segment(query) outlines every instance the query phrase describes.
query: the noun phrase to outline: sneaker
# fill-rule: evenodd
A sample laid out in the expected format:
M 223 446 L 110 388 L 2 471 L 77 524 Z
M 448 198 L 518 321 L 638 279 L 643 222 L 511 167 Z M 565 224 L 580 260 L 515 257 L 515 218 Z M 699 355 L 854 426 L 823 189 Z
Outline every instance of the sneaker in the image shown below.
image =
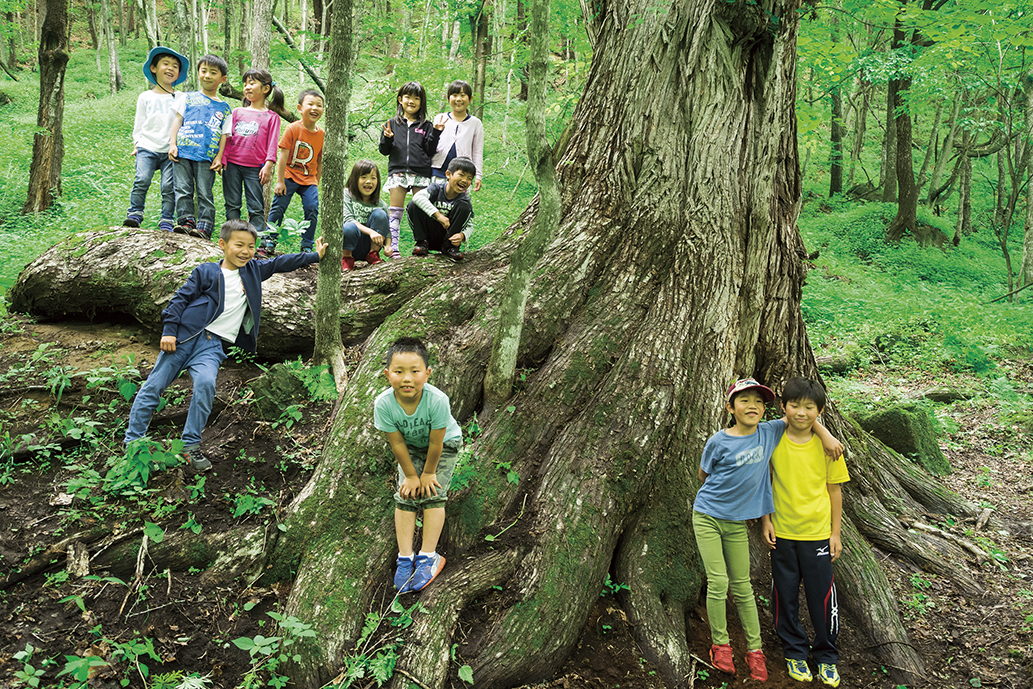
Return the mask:
M 710 657 L 712 665 L 717 669 L 729 674 L 735 674 L 732 652 L 729 643 L 722 645 L 712 645 L 710 652 Z
M 424 241 L 418 241 L 415 245 L 412 251 L 412 256 L 427 256 L 429 253 L 429 249 L 428 244 Z
M 840 684 L 840 677 L 837 668 L 835 664 L 819 663 L 818 676 L 823 684 L 833 687 L 838 687 Z
M 394 585 L 398 590 L 399 595 L 412 591 L 412 582 L 414 570 L 414 559 L 411 557 L 406 557 L 398 556 L 396 571 L 394 578 Z
M 432 582 L 444 567 L 446 561 L 444 557 L 436 553 L 432 556 L 418 555 L 415 559 L 415 570 L 412 583 L 411 590 L 416 591 L 422 590 Z
M 806 682 L 812 682 L 812 674 L 807 664 L 806 660 L 792 659 L 786 659 L 787 669 L 789 676 L 797 681 Z
M 751 678 L 758 681 L 763 682 L 767 681 L 768 677 L 766 666 L 766 659 L 761 649 L 747 652 L 746 657 L 750 672 Z
M 134 228 L 139 228 L 140 224 L 138 220 L 134 218 L 127 218 L 123 223 L 123 227 Z
M 384 262 L 377 251 L 370 251 L 366 258 L 367 263 L 372 266 L 380 263 Z
M 184 457 L 186 461 L 195 472 L 205 472 L 213 466 L 211 461 L 203 455 L 199 449 L 184 452 Z
M 402 254 L 396 249 L 394 249 L 391 253 L 391 259 L 400 259 L 402 258 Z
M 266 237 L 261 240 L 256 250 L 256 257 L 263 259 L 269 259 L 274 257 L 276 244 L 275 240 Z
M 453 246 L 449 245 L 442 249 L 441 254 L 457 262 L 463 260 L 464 254 L 457 248 Z
M 342 272 L 352 271 L 355 267 L 355 261 L 354 257 L 350 256 L 342 257 L 341 266 Z
M 300 248 L 300 252 L 303 253 L 313 253 L 315 249 L 311 246 L 303 246 L 301 247 Z

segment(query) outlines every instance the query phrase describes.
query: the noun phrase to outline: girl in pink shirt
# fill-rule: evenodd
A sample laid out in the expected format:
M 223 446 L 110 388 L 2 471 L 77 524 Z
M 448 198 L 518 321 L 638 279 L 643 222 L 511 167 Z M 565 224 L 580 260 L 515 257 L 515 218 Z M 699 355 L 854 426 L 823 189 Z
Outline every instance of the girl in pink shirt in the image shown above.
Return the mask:
M 232 111 L 232 132 L 227 140 L 223 157 L 225 168 L 223 175 L 223 186 L 226 220 L 241 219 L 242 191 L 246 199 L 249 221 L 260 235 L 266 229 L 262 187 L 270 180 L 275 166 L 280 129 L 280 116 L 267 106 L 282 110 L 285 97 L 267 70 L 251 68 L 243 76 L 244 106 Z

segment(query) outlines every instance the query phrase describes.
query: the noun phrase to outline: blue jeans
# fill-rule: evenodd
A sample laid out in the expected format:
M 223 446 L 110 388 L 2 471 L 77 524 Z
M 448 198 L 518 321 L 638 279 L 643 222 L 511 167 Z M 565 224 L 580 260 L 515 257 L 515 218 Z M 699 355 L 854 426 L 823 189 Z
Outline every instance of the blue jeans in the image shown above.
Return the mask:
M 289 178 L 285 178 L 286 193 L 280 197 L 274 194 L 268 219 L 268 224 L 279 227 L 294 194 L 300 194 L 302 202 L 304 217 L 308 224 L 302 235 L 301 244 L 302 249 L 312 249 L 318 220 L 319 202 L 318 185 L 301 185 Z M 270 230 L 271 235 L 274 230 Z
M 343 226 L 343 249 L 352 251 L 352 255 L 358 260 L 364 260 L 371 250 L 372 244 L 369 236 L 362 232 L 354 221 L 350 221 Z M 386 245 L 390 238 L 390 232 L 387 213 L 383 209 L 377 208 L 372 211 L 366 225 L 384 237 Z
M 223 173 L 223 187 L 225 206 L 225 215 L 227 220 L 240 219 L 242 203 L 241 188 L 246 199 L 249 221 L 259 234 L 265 232 L 265 221 L 264 202 L 261 184 L 259 180 L 260 167 L 246 167 L 231 163 L 227 163 Z
M 160 185 L 162 201 L 159 228 L 171 232 L 173 228 L 175 205 L 173 162 L 168 158 L 168 153 L 158 153 L 138 148 L 135 155 L 135 175 L 126 219 L 133 219 L 142 224 L 146 198 L 155 171 L 160 169 Z
M 181 224 L 185 221 L 196 221 L 196 228 L 211 234 L 214 228 L 215 214 L 213 187 L 217 172 L 210 169 L 211 161 L 195 161 L 181 158 L 174 162 L 176 214 L 178 220 Z M 195 191 L 197 196 L 196 216 L 194 200 Z
M 205 330 L 188 341 L 178 344 L 174 353 L 160 352 L 154 368 L 134 399 L 125 436 L 125 444 L 146 435 L 149 423 L 158 404 L 161 394 L 178 376 L 183 370 L 189 371 L 193 384 L 193 392 L 182 437 L 185 446 L 189 449 L 199 447 L 202 432 L 210 415 L 215 394 L 218 369 L 226 357 L 221 338 Z

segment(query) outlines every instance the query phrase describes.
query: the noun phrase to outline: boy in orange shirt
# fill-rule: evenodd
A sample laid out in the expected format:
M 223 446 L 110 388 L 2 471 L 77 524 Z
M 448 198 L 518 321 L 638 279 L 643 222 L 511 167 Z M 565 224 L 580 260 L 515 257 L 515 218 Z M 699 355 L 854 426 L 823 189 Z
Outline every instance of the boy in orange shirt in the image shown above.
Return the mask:
M 309 89 L 299 93 L 297 109 L 301 118 L 287 127 L 278 145 L 277 176 L 273 200 L 267 222 L 271 227 L 258 248 L 258 256 L 271 257 L 274 253 L 280 224 L 295 192 L 301 196 L 305 220 L 307 225 L 301 238 L 301 252 L 312 251 L 319 209 L 318 185 L 320 181 L 324 131 L 317 128 L 317 123 L 324 113 L 324 98 L 317 90 Z

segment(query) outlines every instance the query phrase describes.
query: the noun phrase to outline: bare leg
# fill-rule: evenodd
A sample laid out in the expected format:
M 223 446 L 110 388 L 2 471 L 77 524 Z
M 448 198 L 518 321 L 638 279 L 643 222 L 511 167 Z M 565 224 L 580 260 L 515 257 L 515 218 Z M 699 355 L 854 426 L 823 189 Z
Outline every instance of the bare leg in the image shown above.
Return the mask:
M 395 521 L 396 537 L 398 546 L 399 554 L 405 557 L 411 557 L 413 554 L 413 543 L 416 520 L 416 513 L 395 508 Z M 442 518 L 435 536 L 435 544 L 440 533 L 443 523 L 443 517 L 444 509 L 441 508 Z M 426 532 L 426 515 L 425 517 L 425 534 Z M 434 511 L 429 509 L 427 512 Z
M 445 517 L 445 507 L 424 510 L 423 517 L 423 534 L 421 547 L 421 551 L 428 553 L 435 551 L 443 528 Z M 410 537 L 410 549 L 412 541 Z

